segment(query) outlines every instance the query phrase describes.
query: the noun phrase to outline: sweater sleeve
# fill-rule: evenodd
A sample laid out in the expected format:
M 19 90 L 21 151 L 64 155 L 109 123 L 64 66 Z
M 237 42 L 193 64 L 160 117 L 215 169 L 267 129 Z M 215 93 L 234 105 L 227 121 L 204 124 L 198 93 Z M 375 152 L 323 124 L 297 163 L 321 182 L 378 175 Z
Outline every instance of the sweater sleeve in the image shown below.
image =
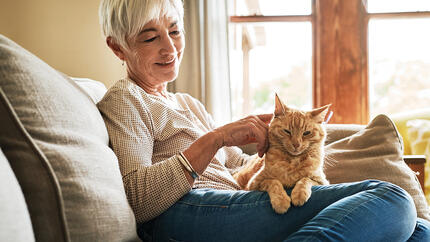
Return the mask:
M 159 215 L 166 210 L 191 189 L 178 158 L 174 156 L 153 165 L 152 158 L 154 146 L 154 136 L 156 131 L 153 127 L 151 116 L 145 104 L 137 93 L 133 93 L 132 90 L 111 89 L 97 105 L 104 119 L 109 135 L 112 149 L 117 156 L 127 197 L 130 204 L 134 212 L 138 223 L 147 221 Z
M 232 175 L 234 173 L 249 161 L 251 157 L 243 152 L 239 147 L 233 146 L 235 147 L 224 147 L 222 148 L 225 155 L 225 166 L 229 171 Z M 208 130 L 212 130 L 218 127 L 212 116 L 205 108 L 201 102 L 185 93 L 185 99 L 187 100 L 188 106 L 193 112 L 208 129 Z

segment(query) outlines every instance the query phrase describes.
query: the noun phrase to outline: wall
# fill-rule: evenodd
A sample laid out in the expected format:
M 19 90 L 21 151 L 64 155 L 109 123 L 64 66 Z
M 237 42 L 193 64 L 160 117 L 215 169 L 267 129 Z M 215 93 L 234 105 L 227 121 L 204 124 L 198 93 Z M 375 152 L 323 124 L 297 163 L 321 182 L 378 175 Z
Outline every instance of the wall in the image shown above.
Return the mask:
M 0 0 L 0 34 L 4 35 L 13 40 L 58 70 L 70 76 L 90 78 L 101 81 L 109 88 L 115 81 L 124 76 L 125 71 L 121 63 L 105 44 L 105 40 L 102 34 L 98 19 L 98 7 L 101 0 Z

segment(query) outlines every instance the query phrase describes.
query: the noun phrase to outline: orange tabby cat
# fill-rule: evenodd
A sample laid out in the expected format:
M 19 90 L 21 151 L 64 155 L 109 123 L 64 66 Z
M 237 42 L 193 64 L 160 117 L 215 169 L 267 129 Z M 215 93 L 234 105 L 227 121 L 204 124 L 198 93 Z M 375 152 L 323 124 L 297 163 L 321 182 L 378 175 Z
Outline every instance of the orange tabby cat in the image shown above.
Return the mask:
M 291 202 L 296 206 L 301 206 L 310 198 L 312 185 L 326 185 L 328 182 L 323 171 L 323 146 L 326 135 L 325 129 L 322 125 L 326 114 L 330 105 L 319 108 L 306 112 L 289 108 L 281 102 L 276 94 L 275 101 L 275 108 L 274 117 L 269 126 L 269 148 L 263 159 L 257 159 L 252 162 L 234 176 L 241 186 L 248 190 L 253 190 L 268 191 L 273 209 L 278 213 L 283 214 L 289 209 Z M 290 199 L 283 187 L 294 187 Z

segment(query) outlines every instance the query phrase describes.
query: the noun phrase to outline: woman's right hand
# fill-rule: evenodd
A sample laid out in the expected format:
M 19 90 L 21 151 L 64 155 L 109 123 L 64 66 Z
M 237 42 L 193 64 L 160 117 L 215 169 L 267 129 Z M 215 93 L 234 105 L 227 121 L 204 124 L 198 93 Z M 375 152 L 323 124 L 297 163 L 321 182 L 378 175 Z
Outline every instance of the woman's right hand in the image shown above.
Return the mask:
M 272 118 L 274 114 L 262 114 L 260 115 L 253 115 L 225 125 L 213 130 L 218 136 L 218 141 L 219 148 L 226 146 L 238 146 L 247 144 L 252 143 L 257 143 L 257 148 L 258 154 L 261 158 L 267 150 L 269 145 L 268 138 L 268 125 Z

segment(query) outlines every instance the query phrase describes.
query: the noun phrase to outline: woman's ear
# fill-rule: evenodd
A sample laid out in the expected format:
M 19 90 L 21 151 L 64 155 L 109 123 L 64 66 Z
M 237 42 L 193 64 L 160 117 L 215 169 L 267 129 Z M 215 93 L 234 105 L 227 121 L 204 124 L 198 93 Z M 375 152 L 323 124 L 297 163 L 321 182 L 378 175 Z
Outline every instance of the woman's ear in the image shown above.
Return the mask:
M 124 54 L 123 50 L 120 45 L 115 42 L 112 38 L 112 37 L 109 36 L 106 38 L 106 42 L 109 47 L 120 60 L 124 61 Z

